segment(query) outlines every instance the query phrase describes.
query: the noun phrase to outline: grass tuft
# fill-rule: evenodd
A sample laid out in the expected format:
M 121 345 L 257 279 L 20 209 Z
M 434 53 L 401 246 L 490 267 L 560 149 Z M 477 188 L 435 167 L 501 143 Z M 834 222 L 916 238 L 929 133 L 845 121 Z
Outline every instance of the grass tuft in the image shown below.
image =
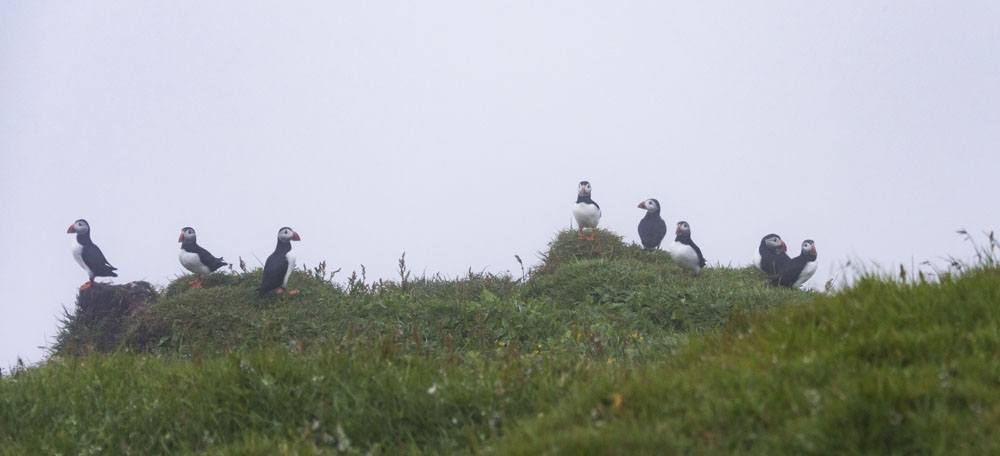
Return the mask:
M 92 352 L 108 352 L 121 348 L 123 336 L 127 333 L 134 316 L 148 310 L 157 295 L 156 291 L 149 283 L 140 281 L 124 285 L 109 285 L 95 282 L 92 287 L 79 293 L 74 312 L 65 309 L 61 322 L 61 329 L 51 349 L 52 353 L 80 355 Z

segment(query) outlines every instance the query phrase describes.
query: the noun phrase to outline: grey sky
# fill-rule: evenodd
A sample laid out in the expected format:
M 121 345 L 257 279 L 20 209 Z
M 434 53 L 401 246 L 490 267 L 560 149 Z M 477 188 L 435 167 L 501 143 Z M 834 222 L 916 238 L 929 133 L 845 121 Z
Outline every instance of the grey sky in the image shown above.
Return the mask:
M 710 262 L 748 264 L 761 236 L 774 230 L 794 246 L 807 236 L 816 239 L 822 265 L 814 286 L 847 257 L 908 263 L 969 250 L 952 231 L 961 226 L 979 231 L 997 227 L 998 157 L 1000 145 L 1000 8 L 998 2 L 835 2 L 620 3 L 574 2 L 87 2 L 12 1 L 0 6 L 0 217 L 0 367 L 21 355 L 36 362 L 55 331 L 61 305 L 70 306 L 85 275 L 71 258 L 66 227 L 79 216 L 90 220 L 94 239 L 121 274 L 116 283 L 144 279 L 161 285 L 182 270 L 176 258 L 178 229 L 189 224 L 198 230 L 200 243 L 226 259 L 267 257 L 279 226 L 290 225 L 304 237 L 295 247 L 301 264 L 325 259 L 348 272 L 364 262 L 372 276 L 391 277 L 401 251 L 416 270 L 456 275 L 468 269 L 515 270 L 514 253 L 532 260 L 557 229 L 568 226 L 577 180 L 588 178 L 605 213 L 602 225 L 634 239 L 640 199 L 658 197 L 668 224 L 686 218 Z

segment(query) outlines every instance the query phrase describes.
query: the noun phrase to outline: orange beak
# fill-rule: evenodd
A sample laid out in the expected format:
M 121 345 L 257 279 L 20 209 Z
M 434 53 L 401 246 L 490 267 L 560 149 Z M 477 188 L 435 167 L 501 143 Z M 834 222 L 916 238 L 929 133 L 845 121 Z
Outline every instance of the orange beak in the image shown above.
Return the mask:
M 178 242 L 182 242 L 184 241 L 184 237 L 183 232 L 179 235 Z
M 298 233 L 294 231 L 291 239 L 293 241 L 300 241 L 301 239 Z
M 782 253 L 783 252 L 787 252 L 787 246 L 784 241 L 782 241 L 781 246 Z
M 638 204 L 638 208 L 643 209 L 647 209 L 646 202 L 644 201 Z
M 67 233 L 76 233 L 75 224 L 71 224 L 67 230 Z

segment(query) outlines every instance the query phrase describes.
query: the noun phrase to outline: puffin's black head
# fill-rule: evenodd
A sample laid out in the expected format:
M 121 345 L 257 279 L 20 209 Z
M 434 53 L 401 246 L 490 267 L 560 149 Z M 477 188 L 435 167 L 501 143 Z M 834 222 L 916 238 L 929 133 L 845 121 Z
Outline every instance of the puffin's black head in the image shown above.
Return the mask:
M 277 236 L 279 241 L 286 241 L 284 242 L 293 241 L 300 241 L 300 237 L 299 234 L 289 227 L 282 227 L 279 231 Z
M 802 242 L 801 254 L 807 256 L 812 257 L 813 259 L 817 258 L 817 250 L 815 244 L 813 240 L 806 240 Z
M 638 204 L 638 208 L 645 209 L 648 213 L 652 213 L 657 214 L 660 212 L 660 205 L 657 199 L 650 198 Z
M 192 241 L 196 241 L 196 234 L 195 230 L 191 227 L 184 227 L 181 231 L 180 235 L 178 239 L 178 242 Z
M 86 234 L 90 232 L 90 227 L 87 221 L 83 219 L 79 219 L 69 226 L 67 233 L 77 233 Z
M 591 184 L 587 181 L 581 181 L 578 186 L 578 195 L 583 196 L 590 196 L 592 191 Z
M 785 243 L 779 235 L 771 233 L 762 238 L 759 249 L 761 253 L 768 251 L 775 251 L 787 252 L 787 247 Z
M 675 233 L 677 236 L 686 235 L 690 236 L 691 232 L 690 225 L 685 221 L 679 221 L 676 226 L 676 231 Z

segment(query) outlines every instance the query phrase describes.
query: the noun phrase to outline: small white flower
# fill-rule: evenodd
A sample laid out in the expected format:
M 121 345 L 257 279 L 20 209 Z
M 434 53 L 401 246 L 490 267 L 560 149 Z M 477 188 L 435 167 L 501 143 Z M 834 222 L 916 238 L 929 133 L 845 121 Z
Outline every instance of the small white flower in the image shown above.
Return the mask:
M 436 394 L 438 387 L 436 383 L 433 383 L 432 385 L 427 391 L 428 394 L 432 395 Z

